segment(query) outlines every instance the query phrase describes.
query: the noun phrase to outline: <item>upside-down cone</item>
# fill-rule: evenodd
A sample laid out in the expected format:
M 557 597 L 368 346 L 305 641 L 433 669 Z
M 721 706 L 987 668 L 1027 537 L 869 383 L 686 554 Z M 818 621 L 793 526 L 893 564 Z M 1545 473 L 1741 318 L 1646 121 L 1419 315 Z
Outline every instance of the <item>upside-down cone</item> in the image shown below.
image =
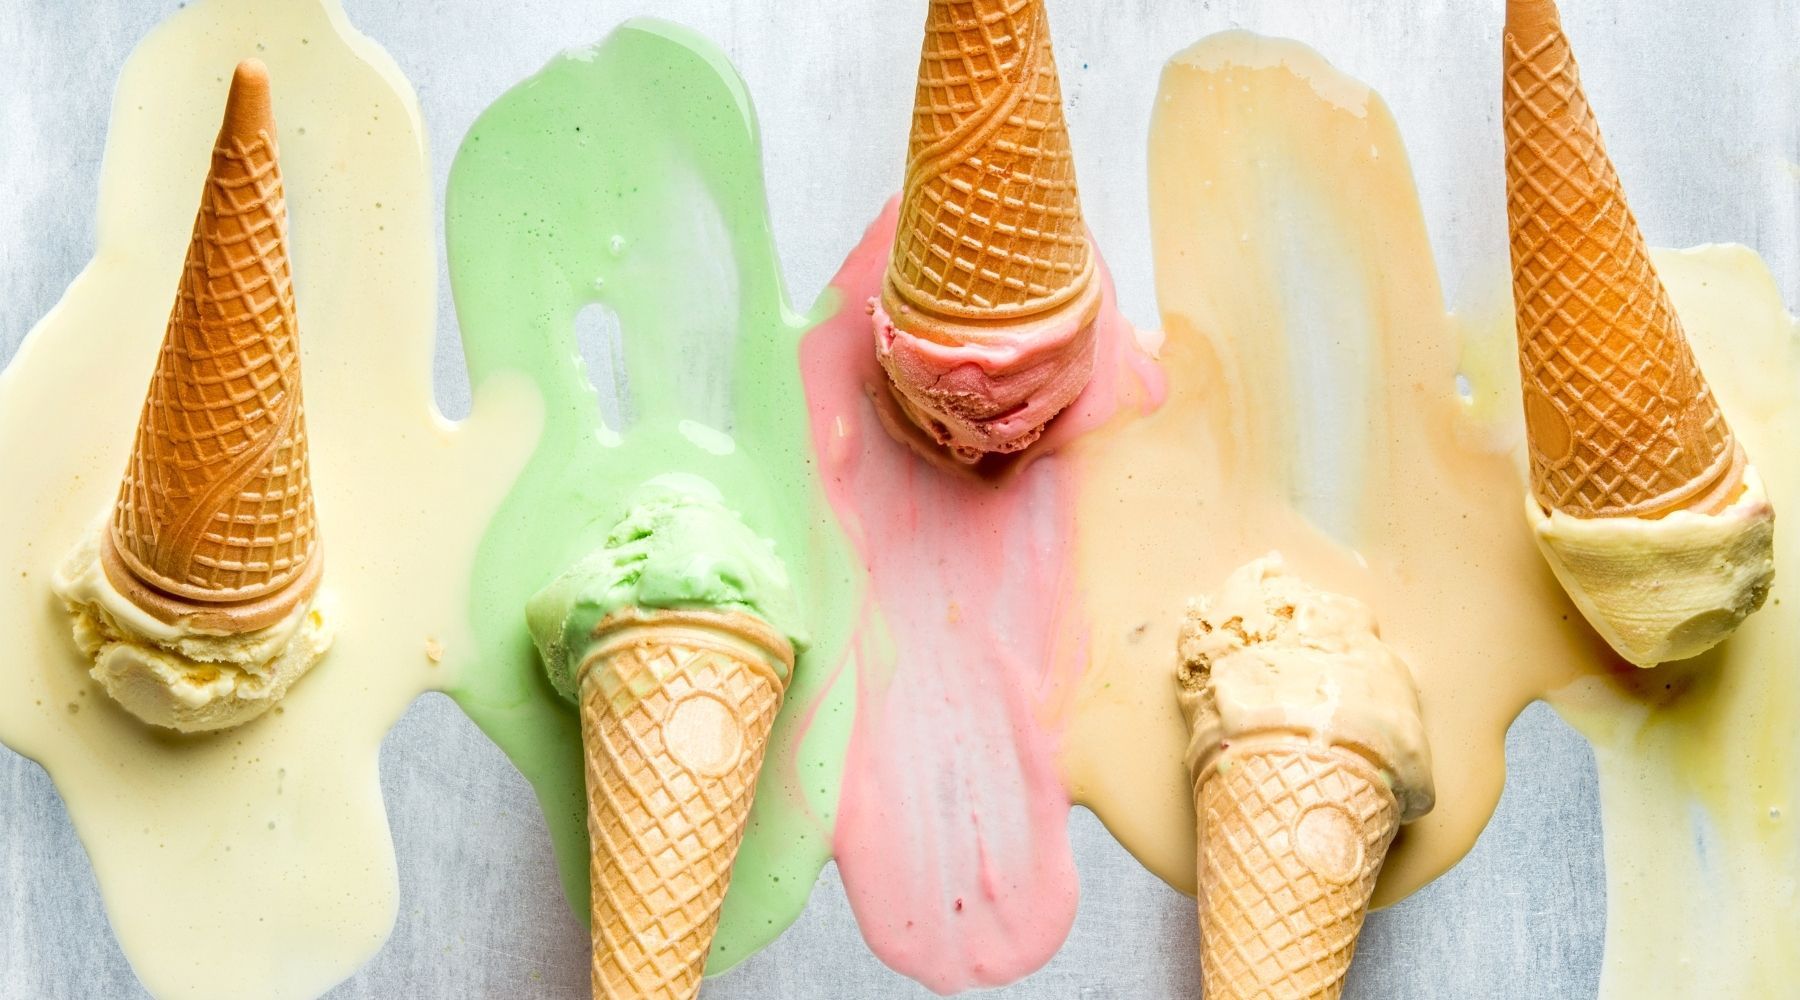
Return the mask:
M 1655 517 L 1683 507 L 1716 511 L 1738 492 L 1744 457 L 1700 370 L 1652 262 L 1604 145 L 1553 0 L 1509 0 L 1505 35 L 1503 103 L 1513 282 L 1533 492 L 1543 508 L 1580 517 Z
M 231 617 L 231 607 L 255 608 L 241 624 L 252 626 L 282 617 L 316 585 L 320 553 L 310 479 L 284 198 L 266 68 L 250 59 L 236 69 L 176 297 L 111 524 L 109 566 L 135 600 L 171 616 L 193 606 Z
M 980 320 L 1033 316 L 1075 299 L 1093 279 L 1094 262 L 1081 213 L 1059 81 L 1042 0 L 930 0 L 897 230 L 887 280 L 892 290 L 908 307 L 939 318 Z

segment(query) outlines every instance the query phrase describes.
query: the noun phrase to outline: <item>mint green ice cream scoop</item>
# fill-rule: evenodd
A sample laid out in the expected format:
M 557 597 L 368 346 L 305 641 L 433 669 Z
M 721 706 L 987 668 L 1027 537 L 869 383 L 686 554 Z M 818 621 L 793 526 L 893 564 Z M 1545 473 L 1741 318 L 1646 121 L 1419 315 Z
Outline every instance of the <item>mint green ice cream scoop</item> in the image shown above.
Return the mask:
M 640 488 L 627 515 L 612 528 L 603 544 L 527 601 L 526 619 L 552 685 L 568 700 L 578 700 L 576 668 L 595 626 L 609 615 L 626 608 L 738 611 L 758 616 L 790 640 L 798 652 L 808 641 L 787 572 L 770 543 L 750 529 L 735 512 L 724 506 L 717 489 L 704 479 L 684 473 L 655 477 Z

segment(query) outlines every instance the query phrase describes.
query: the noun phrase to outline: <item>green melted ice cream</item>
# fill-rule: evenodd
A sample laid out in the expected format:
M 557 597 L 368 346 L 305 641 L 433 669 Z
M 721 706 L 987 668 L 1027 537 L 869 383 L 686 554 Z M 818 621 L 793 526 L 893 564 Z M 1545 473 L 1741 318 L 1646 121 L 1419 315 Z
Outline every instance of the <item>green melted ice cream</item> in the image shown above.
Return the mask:
M 690 475 L 670 475 L 651 480 L 639 492 L 629 513 L 611 529 L 603 544 L 532 597 L 526 605 L 526 619 L 553 687 L 572 702 L 579 697 L 575 671 L 596 625 L 612 613 L 628 607 L 736 611 L 757 615 L 791 640 L 798 652 L 808 642 L 785 567 L 775 554 L 772 543 L 753 532 L 736 513 L 724 506 L 712 484 Z

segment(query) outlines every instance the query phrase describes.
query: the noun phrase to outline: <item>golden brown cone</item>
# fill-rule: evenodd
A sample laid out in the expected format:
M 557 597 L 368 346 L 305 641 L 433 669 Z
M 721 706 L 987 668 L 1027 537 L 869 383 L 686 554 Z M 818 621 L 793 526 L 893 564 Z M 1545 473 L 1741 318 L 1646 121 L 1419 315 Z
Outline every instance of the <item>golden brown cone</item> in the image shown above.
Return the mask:
M 1509 0 L 1505 36 L 1503 104 L 1514 291 L 1533 491 L 1542 506 L 1578 517 L 1656 516 L 1700 503 L 1719 509 L 1737 494 L 1744 458 L 1693 356 L 1680 322 L 1658 278 L 1605 148 L 1553 0 Z
M 1347 750 L 1281 739 L 1229 747 L 1196 778 L 1201 958 L 1206 1000 L 1334 1000 L 1341 995 L 1376 879 L 1400 822 L 1398 805 L 1386 782 L 1366 758 Z
M 1041 0 L 930 0 L 895 244 L 887 275 L 888 290 L 905 306 L 934 317 L 991 320 L 1037 315 L 1077 298 L 1093 281 L 1094 262 L 1082 216 L 1048 23 Z
M 257 60 L 245 60 L 234 74 L 178 291 L 112 520 L 105 565 L 116 586 L 160 618 L 200 617 L 245 631 L 281 619 L 316 588 L 320 560 L 302 402 L 299 347 L 288 254 L 287 223 L 266 68 Z
M 580 700 L 589 810 L 593 996 L 598 1000 L 690 1000 L 697 994 L 751 805 L 768 738 L 792 671 L 794 653 L 788 641 L 755 616 L 740 613 L 627 609 L 602 620 L 580 668 Z

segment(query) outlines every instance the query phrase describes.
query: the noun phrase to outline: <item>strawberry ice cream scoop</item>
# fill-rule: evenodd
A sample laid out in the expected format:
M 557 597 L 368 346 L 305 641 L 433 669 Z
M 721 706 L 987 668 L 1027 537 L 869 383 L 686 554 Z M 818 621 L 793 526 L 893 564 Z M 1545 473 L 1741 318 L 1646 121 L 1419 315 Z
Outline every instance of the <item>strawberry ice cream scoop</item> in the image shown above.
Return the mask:
M 902 409 L 913 422 L 962 462 L 973 463 L 990 453 L 1017 453 L 1035 442 L 1052 419 L 1077 398 L 1092 376 L 1096 350 L 1094 322 L 1100 300 L 1097 280 L 1068 304 L 1036 316 L 1000 321 L 943 320 L 906 305 L 888 288 L 871 305 L 876 352 Z

